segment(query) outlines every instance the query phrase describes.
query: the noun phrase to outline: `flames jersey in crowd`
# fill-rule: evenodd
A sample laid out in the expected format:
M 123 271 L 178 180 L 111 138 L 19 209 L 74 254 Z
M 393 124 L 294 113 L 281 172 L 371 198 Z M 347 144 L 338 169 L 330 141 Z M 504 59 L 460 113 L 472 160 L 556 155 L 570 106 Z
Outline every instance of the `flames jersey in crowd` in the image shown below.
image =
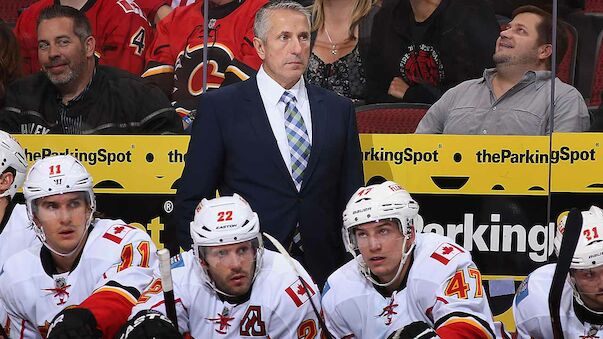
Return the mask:
M 0 226 L 0 275 L 4 263 L 8 257 L 23 249 L 31 246 L 39 242 L 34 231 L 30 227 L 30 222 L 27 214 L 25 205 L 14 203 L 12 200 L 5 211 L 5 215 Z M 7 314 L 0 298 L 0 326 L 7 329 L 9 324 Z
M 9 317 L 11 338 L 45 338 L 50 323 L 56 314 L 68 306 L 75 305 L 89 309 L 94 315 L 100 329 L 106 337 L 114 334 L 127 319 L 133 306 L 141 293 L 152 280 L 153 269 L 157 264 L 156 247 L 146 233 L 119 220 L 97 219 L 89 235 L 78 262 L 72 271 L 58 274 L 51 260 L 50 251 L 40 243 L 11 256 L 5 263 L 3 272 L 0 276 L 0 296 L 4 302 Z
M 299 278 L 281 254 L 268 250 L 264 250 L 261 269 L 253 284 L 248 300 L 235 304 L 220 299 L 215 291 L 208 284 L 202 275 L 202 269 L 192 251 L 185 252 L 172 258 L 172 271 L 179 329 L 180 333 L 189 333 L 194 338 L 236 338 L 252 336 L 262 338 L 319 338 L 317 319 Z M 160 280 L 156 280 L 143 295 L 132 311 L 132 316 L 144 309 L 155 309 L 165 314 L 165 309 Z M 308 287 L 309 292 L 315 305 L 320 308 L 320 295 L 316 286 L 303 268 L 296 262 L 297 267 Z
M 146 18 L 136 3 L 125 0 L 88 0 L 81 10 L 86 16 L 90 22 L 96 42 L 95 54 L 99 59 L 99 63 L 123 69 L 137 75 L 141 74 L 144 68 L 144 62 L 145 50 L 152 40 L 152 33 L 151 28 Z M 60 4 L 59 0 L 39 0 L 26 9 L 18 18 L 14 31 L 19 43 L 24 66 L 24 74 L 33 74 L 41 69 L 37 52 L 38 43 L 37 38 L 37 27 L 36 22 L 42 10 L 54 4 Z
M 197 102 L 196 97 L 203 92 L 203 2 L 199 1 L 189 6 L 176 8 L 156 26 L 156 38 L 147 53 L 147 70 L 141 75 L 159 86 L 171 99 L 176 110 L 188 124 L 194 116 Z M 255 13 L 268 0 L 247 0 L 240 4 L 236 1 L 210 10 L 208 29 L 208 64 L 207 89 L 217 89 L 223 84 L 245 80 L 259 69 L 261 61 L 253 45 L 253 24 Z
M 323 308 L 328 329 L 337 338 L 385 338 L 396 330 L 416 321 L 422 321 L 433 327 L 442 338 L 493 338 L 495 329 L 489 305 L 483 289 L 480 272 L 472 261 L 470 253 L 447 238 L 436 234 L 416 234 L 416 244 L 413 252 L 412 265 L 407 274 L 405 286 L 388 297 L 380 294 L 372 283 L 368 281 L 360 271 L 356 260 L 352 260 L 339 269 L 329 277 L 323 291 Z
M 127 0 L 130 3 L 134 2 L 139 6 L 149 22 L 150 23 L 154 22 L 155 17 L 159 8 L 163 6 L 171 6 L 171 0 Z
M 550 264 L 541 267 L 532 272 L 522 283 L 517 291 L 513 304 L 513 311 L 517 334 L 517 338 L 554 338 L 548 304 L 548 297 L 555 268 L 555 264 Z M 571 285 L 566 281 L 564 286 L 560 303 L 560 322 L 563 329 L 564 338 L 603 338 L 603 331 L 601 317 L 590 313 L 580 306 L 576 306 Z

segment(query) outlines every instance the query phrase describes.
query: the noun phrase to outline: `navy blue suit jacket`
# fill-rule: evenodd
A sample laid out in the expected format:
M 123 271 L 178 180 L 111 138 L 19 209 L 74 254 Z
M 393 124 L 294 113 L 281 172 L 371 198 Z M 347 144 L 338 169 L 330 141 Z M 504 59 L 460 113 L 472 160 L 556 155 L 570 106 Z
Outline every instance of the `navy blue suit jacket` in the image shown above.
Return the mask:
M 217 189 L 221 195 L 239 194 L 249 202 L 253 210 L 258 213 L 262 231 L 268 232 L 286 246 L 295 225 L 299 222 L 307 269 L 320 286 L 325 282 L 327 277 L 345 261 L 345 254 L 341 235 L 342 213 L 349 198 L 363 183 L 362 160 L 353 105 L 349 100 L 330 91 L 311 85 L 306 85 L 310 104 L 312 124 L 312 147 L 301 190 L 297 191 L 293 180 L 283 160 L 273 133 L 254 77 L 246 81 L 206 93 L 200 97 L 196 118 L 194 122 L 185 165 L 176 196 L 176 216 L 178 224 L 178 242 L 185 249 L 190 248 L 191 240 L 188 223 L 193 219 L 195 207 L 202 198 L 213 198 Z

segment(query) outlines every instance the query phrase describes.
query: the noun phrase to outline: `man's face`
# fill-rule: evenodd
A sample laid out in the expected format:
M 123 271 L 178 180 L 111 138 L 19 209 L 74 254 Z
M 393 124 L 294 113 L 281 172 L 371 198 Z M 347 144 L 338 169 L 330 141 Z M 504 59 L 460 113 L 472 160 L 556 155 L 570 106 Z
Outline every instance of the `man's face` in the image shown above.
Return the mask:
M 299 80 L 305 71 L 307 66 L 310 52 L 310 28 L 306 17 L 302 14 L 293 10 L 281 9 L 271 10 L 268 20 L 268 31 L 266 35 L 266 41 L 263 41 L 257 37 L 254 38 L 254 45 L 260 57 L 263 61 L 263 67 L 267 74 L 284 88 L 289 89 Z
M 403 243 L 413 241 L 413 239 L 405 239 L 396 222 L 388 220 L 367 223 L 355 227 L 354 233 L 358 247 L 364 261 L 372 273 L 379 278 L 381 282 L 389 282 L 394 278 L 398 269 L 403 255 L 402 251 Z M 407 243 L 407 249 L 411 244 Z
M 584 303 L 590 308 L 596 311 L 603 311 L 603 265 L 592 269 L 575 270 L 571 270 L 571 275 L 575 283 L 577 289 Z
M 54 249 L 62 253 L 68 253 L 74 250 L 79 244 L 84 235 L 91 210 L 85 198 L 85 193 L 79 192 L 74 192 L 70 193 L 60 194 L 41 198 L 34 201 L 37 207 L 34 212 L 34 220 L 37 226 L 42 228 L 46 236 L 46 242 Z
M 240 296 L 248 292 L 251 287 L 252 281 L 254 274 L 256 258 L 256 249 L 250 240 L 245 242 L 229 245 L 215 246 L 206 248 L 205 260 L 204 264 L 216 287 L 220 290 L 228 294 L 236 296 Z
M 527 65 L 538 64 L 539 60 L 547 59 L 550 55 L 551 49 L 550 44 L 541 45 L 539 42 L 539 36 L 537 27 L 542 20 L 538 15 L 531 13 L 519 13 L 513 19 L 501 33 L 496 43 L 495 53 L 493 57 L 495 64 L 500 65 Z
M 87 59 L 92 57 L 94 52 L 94 39 L 90 37 L 83 43 L 75 33 L 74 28 L 73 19 L 62 17 L 45 20 L 41 21 L 38 27 L 38 57 L 43 70 L 54 85 L 64 85 L 69 84 L 78 79 L 86 69 Z

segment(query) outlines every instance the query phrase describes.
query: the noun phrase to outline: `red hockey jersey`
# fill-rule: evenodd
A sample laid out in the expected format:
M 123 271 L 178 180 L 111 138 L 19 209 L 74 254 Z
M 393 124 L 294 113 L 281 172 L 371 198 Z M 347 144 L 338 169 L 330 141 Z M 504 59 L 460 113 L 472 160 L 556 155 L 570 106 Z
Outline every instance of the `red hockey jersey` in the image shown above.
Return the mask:
M 81 10 L 90 21 L 96 42 L 96 55 L 99 59 L 99 63 L 123 69 L 137 75 L 141 74 L 144 68 L 144 61 L 145 49 L 152 40 L 152 33 L 151 28 L 146 18 L 136 3 L 131 3 L 126 0 L 88 0 Z M 19 16 L 14 31 L 19 43 L 24 65 L 23 69 L 25 74 L 31 74 L 40 70 L 40 66 L 37 51 L 37 29 L 36 22 L 43 9 L 54 4 L 60 4 L 59 0 L 40 0 L 29 7 Z
M 203 61 L 203 2 L 199 1 L 189 6 L 177 8 L 158 24 L 155 39 L 152 46 L 147 52 L 147 68 L 142 76 L 161 87 L 167 95 L 171 97 L 174 107 L 187 124 L 196 109 L 196 97 L 202 93 Z M 262 62 L 253 46 L 253 23 L 256 11 L 268 1 L 266 0 L 247 0 L 223 17 L 214 19 L 211 12 L 208 27 L 208 66 L 207 89 L 218 89 L 227 78 L 245 80 L 259 68 Z

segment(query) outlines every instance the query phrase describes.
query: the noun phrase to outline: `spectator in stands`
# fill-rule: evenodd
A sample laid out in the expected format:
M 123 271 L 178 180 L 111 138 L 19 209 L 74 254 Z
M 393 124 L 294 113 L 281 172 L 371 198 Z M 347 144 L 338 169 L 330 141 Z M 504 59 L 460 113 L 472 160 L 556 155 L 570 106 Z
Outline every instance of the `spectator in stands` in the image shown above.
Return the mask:
M 364 104 L 366 79 L 364 67 L 370 45 L 370 37 L 373 19 L 379 8 L 376 4 L 377 0 L 316 0 L 312 7 L 314 21 L 312 38 L 313 46 L 306 75 L 308 82 L 335 92 L 351 99 L 358 104 Z
M 533 5 L 550 11 L 552 3 L 552 0 L 486 0 L 493 8 L 496 14 L 507 17 L 511 17 L 514 10 L 522 6 L 529 5 Z M 560 17 L 567 19 L 569 15 L 579 10 L 584 8 L 584 0 L 558 0 L 558 12 Z
M 171 5 L 171 0 L 127 0 L 131 3 L 134 2 L 138 4 L 145 15 L 149 22 L 156 25 L 159 21 L 169 14 L 172 10 Z
M 590 124 L 588 111 L 582 96 L 575 88 L 555 79 L 555 107 L 553 127 L 549 125 L 550 105 L 552 38 L 551 36 L 552 26 L 550 14 L 534 6 L 524 6 L 517 9 L 514 13 L 513 19 L 501 33 L 496 45 L 496 51 L 493 57 L 496 67 L 484 71 L 482 78 L 466 81 L 445 93 L 442 98 L 431 107 L 418 125 L 416 133 L 475 134 L 499 134 L 544 135 L 552 131 L 567 132 L 576 132 L 588 130 Z M 564 55 L 567 45 L 565 30 L 558 25 L 557 57 Z
M 176 110 L 183 120 L 183 125 L 188 128 L 195 116 L 198 97 L 203 91 L 203 2 L 199 1 L 189 6 L 177 8 L 157 25 L 157 34 L 147 56 L 147 68 L 143 75 L 148 81 L 159 86 L 171 100 Z M 267 0 L 210 0 L 208 31 L 208 39 L 209 47 L 207 51 L 208 71 L 206 86 L 208 90 L 216 89 L 224 85 L 245 80 L 256 73 L 262 62 L 253 46 L 253 19 L 256 12 Z
M 20 65 L 20 61 L 19 48 L 15 37 L 6 23 L 0 19 L 0 108 L 4 106 L 6 87 L 16 79 L 21 74 Z
M 183 131 L 180 120 L 167 99 L 159 89 L 145 84 L 142 79 L 127 72 L 108 66 L 96 65 L 94 54 L 96 41 L 92 34 L 91 26 L 83 12 L 67 6 L 54 5 L 43 10 L 38 18 L 38 53 L 42 68 L 41 72 L 16 81 L 9 87 L 6 98 L 6 107 L 0 114 L 0 129 L 14 133 L 33 134 L 118 134 L 141 133 L 177 133 Z
M 36 23 L 43 9 L 54 4 L 63 4 L 77 9 L 86 15 L 91 24 L 93 35 L 96 41 L 95 54 L 100 64 L 113 66 L 130 72 L 136 75 L 140 75 L 144 68 L 144 58 L 147 46 L 152 42 L 152 36 L 151 27 L 141 9 L 134 1 L 120 0 L 40 0 L 24 10 L 18 18 L 14 31 L 19 43 L 23 60 L 23 70 L 26 75 L 38 72 L 41 68 L 37 53 L 38 45 L 37 28 Z
M 367 67 L 368 102 L 406 102 L 433 103 L 448 89 L 465 80 L 479 76 L 483 69 L 492 65 L 492 56 L 499 27 L 493 11 L 490 6 L 481 0 L 401 0 L 396 2 L 387 1 L 381 11 L 375 16 Z

